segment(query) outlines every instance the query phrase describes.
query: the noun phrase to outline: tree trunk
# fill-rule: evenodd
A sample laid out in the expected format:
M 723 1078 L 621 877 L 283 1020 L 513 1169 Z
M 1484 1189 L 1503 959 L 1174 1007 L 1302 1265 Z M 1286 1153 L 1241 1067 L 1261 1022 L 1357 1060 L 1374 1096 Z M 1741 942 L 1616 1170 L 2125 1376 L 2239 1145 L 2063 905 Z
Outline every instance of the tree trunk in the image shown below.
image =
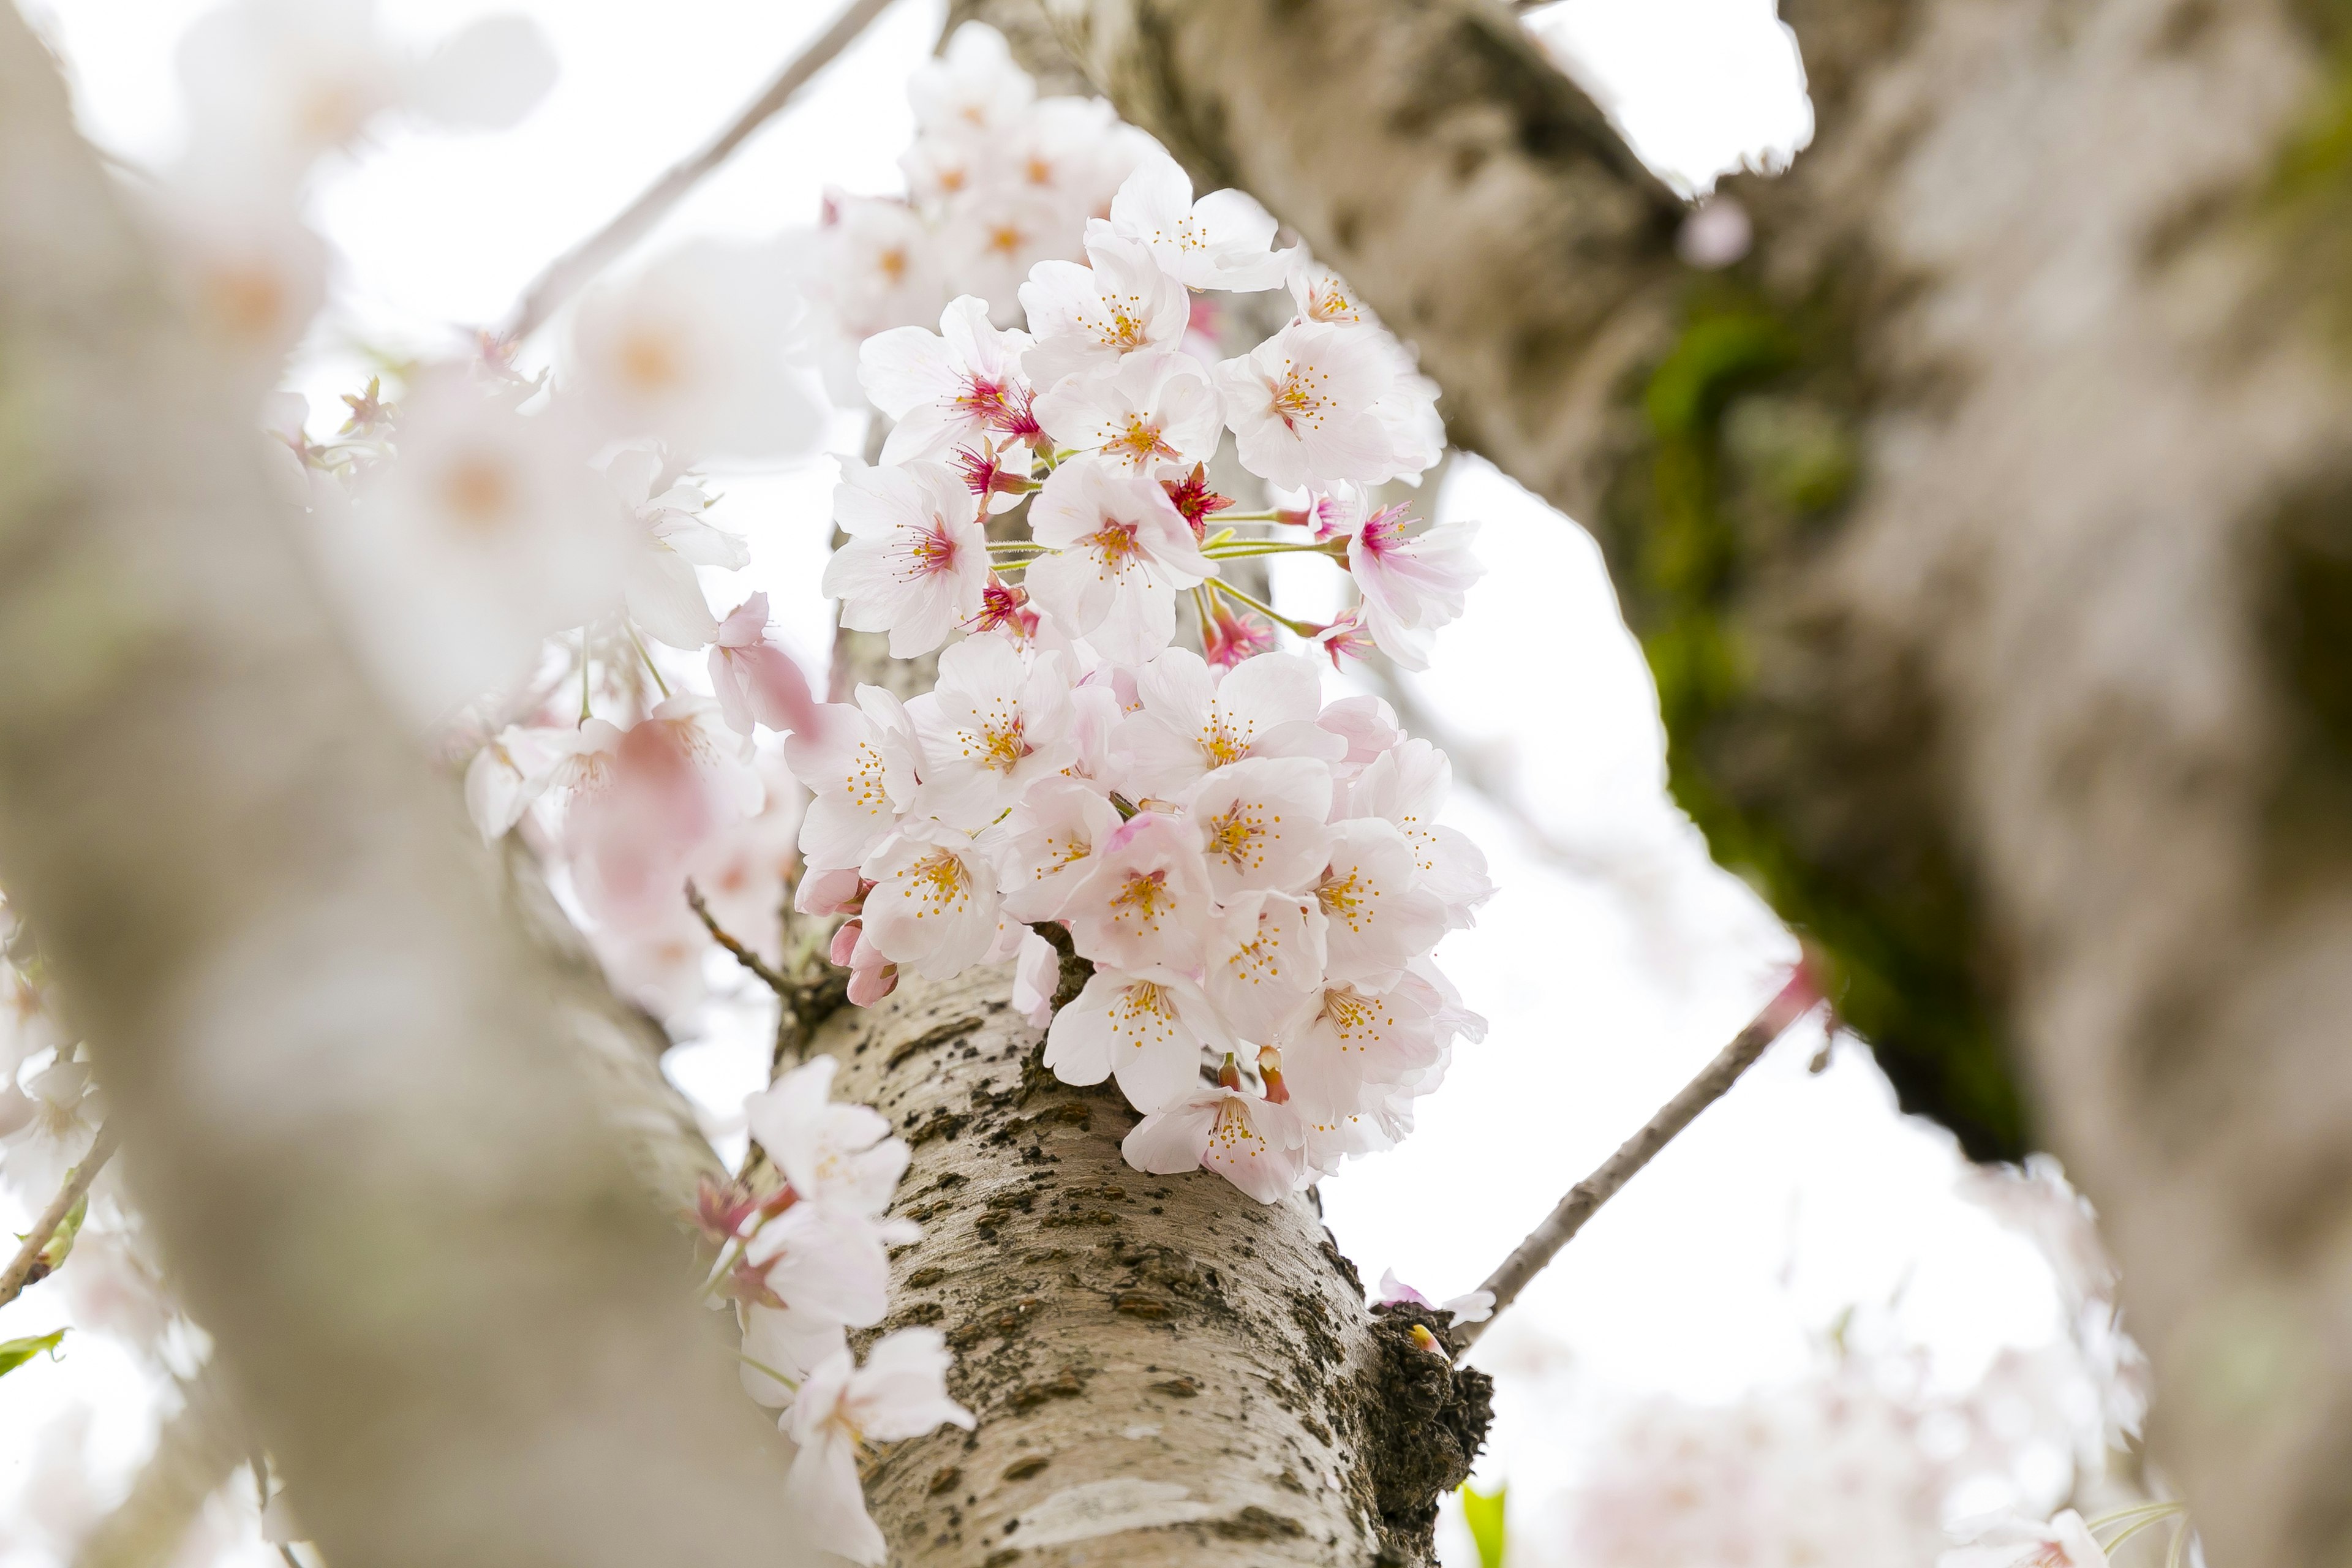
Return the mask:
M 1311 1193 L 1265 1206 L 1210 1172 L 1152 1177 L 1127 1166 L 1118 1145 L 1138 1119 L 1114 1086 L 1071 1088 L 1042 1067 L 1043 1036 L 1012 1010 L 1010 968 L 976 968 L 944 984 L 903 973 L 894 993 L 870 1010 L 842 1005 L 817 1026 L 807 1047 L 841 1063 L 835 1094 L 880 1109 L 914 1152 L 892 1214 L 921 1224 L 925 1236 L 893 1259 L 893 1315 L 877 1331 L 919 1323 L 940 1327 L 957 1357 L 949 1389 L 980 1418 L 971 1434 L 948 1428 L 888 1448 L 866 1472 L 869 1507 L 901 1564 L 961 1568 L 1243 1563 L 1354 1568 L 1430 1564 L 1438 1500 L 1465 1479 L 1490 1418 L 1490 1380 L 1414 1340 L 1415 1324 L 1444 1336 L 1450 1320 L 1412 1308 L 1367 1311 L 1360 1278 L 1334 1245 Z M 838 632 L 830 685 L 836 701 L 872 683 L 908 695 L 929 685 L 932 661 L 889 660 L 880 635 Z M 1083 986 L 1088 967 L 1066 948 L 1058 1006 Z M 795 1064 L 804 1037 L 790 1026 L 780 1039 L 779 1069 Z
M 1160 136 L 1205 182 L 1249 188 L 1349 278 L 1441 381 L 1454 437 L 1594 527 L 1658 681 L 1674 789 L 1714 847 L 1832 954 L 1847 1015 L 1870 1036 L 1906 1106 L 1940 1116 L 1979 1158 L 2054 1146 L 2101 1205 L 2158 1380 L 2157 1451 L 2179 1475 L 2217 1560 L 2244 1568 L 2343 1562 L 2352 1552 L 2352 444 L 2345 337 L 2352 206 L 2346 7 L 2310 0 L 1786 0 L 1816 95 L 1817 144 L 1783 180 L 1727 183 L 1758 220 L 1753 253 L 1722 274 L 1694 273 L 1673 257 L 1677 207 L 1499 6 L 1478 0 L 1047 0 L 1058 34 L 1128 116 Z
M 338 1568 L 421 1563 L 622 1564 L 800 1560 L 775 1438 L 740 1392 L 714 1315 L 692 1304 L 692 1258 L 637 1172 L 683 1182 L 701 1157 L 653 1070 L 647 1037 L 582 966 L 526 932 L 455 803 L 342 651 L 265 473 L 252 411 L 194 343 L 98 163 L 74 135 L 63 85 L 12 7 L 0 11 L 0 877 L 35 929 L 110 1100 L 132 1185 L 237 1396 L 290 1478 L 304 1519 Z

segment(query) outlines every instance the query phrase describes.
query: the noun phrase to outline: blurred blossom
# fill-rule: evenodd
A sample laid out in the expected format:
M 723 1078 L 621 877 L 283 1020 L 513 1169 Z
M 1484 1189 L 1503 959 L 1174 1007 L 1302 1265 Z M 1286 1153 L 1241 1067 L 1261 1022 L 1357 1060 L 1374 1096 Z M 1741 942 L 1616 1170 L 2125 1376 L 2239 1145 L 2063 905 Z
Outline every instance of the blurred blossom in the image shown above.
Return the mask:
M 773 247 L 700 239 L 673 249 L 631 278 L 600 286 L 585 296 L 574 319 L 562 383 L 600 433 L 617 438 L 656 437 L 683 458 L 770 456 L 809 449 L 820 431 L 819 407 L 787 362 L 793 333 L 803 308 L 782 251 Z

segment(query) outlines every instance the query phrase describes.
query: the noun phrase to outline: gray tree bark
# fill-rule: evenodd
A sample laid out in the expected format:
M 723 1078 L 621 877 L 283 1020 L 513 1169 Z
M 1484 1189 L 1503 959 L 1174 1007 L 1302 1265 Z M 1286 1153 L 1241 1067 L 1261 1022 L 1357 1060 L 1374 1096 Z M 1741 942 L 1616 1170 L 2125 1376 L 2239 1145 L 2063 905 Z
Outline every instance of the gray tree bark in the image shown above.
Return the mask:
M 1250 189 L 1347 276 L 1442 382 L 1454 437 L 1595 528 L 1658 681 L 1674 788 L 1716 850 L 1830 952 L 1847 1015 L 1868 1033 L 1907 1105 L 1942 1117 L 1979 1157 L 2054 1146 L 2101 1206 L 2159 1384 L 2156 1450 L 2181 1479 L 2217 1561 L 2251 1568 L 2352 1559 L 2352 438 L 2344 279 L 2352 252 L 2352 131 L 2345 7 L 2307 0 L 1787 0 L 1817 101 L 1816 145 L 1784 179 L 1727 182 L 1758 221 L 1754 252 L 1724 274 L 1694 274 L 1673 257 L 1678 207 L 1500 6 L 1476 0 L 1045 0 L 1056 31 L 1093 79 L 1210 184 Z
M 237 1398 L 292 1480 L 306 1522 L 338 1565 L 453 1562 L 511 1564 L 798 1560 L 774 1436 L 740 1392 L 710 1314 L 692 1305 L 692 1259 L 646 1182 L 686 1180 L 699 1158 L 636 1027 L 583 967 L 526 930 L 453 800 L 342 651 L 265 476 L 251 418 L 190 335 L 106 176 L 73 131 L 63 85 L 13 8 L 0 15 L 0 878 L 35 928 L 123 1131 L 127 1173 Z

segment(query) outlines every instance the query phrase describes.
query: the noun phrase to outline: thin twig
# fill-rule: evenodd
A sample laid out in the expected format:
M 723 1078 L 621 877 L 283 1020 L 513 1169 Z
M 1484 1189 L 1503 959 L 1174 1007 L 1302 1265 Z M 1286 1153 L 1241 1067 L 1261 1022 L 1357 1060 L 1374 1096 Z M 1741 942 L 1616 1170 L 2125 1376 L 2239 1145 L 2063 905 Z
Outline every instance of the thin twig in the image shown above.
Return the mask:
M 86 1194 L 117 1146 L 118 1137 L 110 1124 L 101 1125 L 82 1162 L 73 1169 L 61 1189 L 40 1215 L 0 1279 L 0 1307 L 13 1300 L 31 1280 L 39 1257 L 74 1206 Z
M 791 999 L 795 990 L 792 982 L 767 963 L 758 953 L 725 930 L 709 911 L 702 896 L 690 879 L 686 885 L 686 900 L 714 940 L 743 966 L 781 996 Z
M 526 337 L 545 322 L 555 310 L 650 230 L 704 177 L 728 159 L 747 138 L 787 106 L 802 87 L 845 49 L 888 5 L 891 0 L 853 0 L 830 26 L 781 69 L 756 99 L 700 150 L 672 166 L 608 223 L 551 263 L 527 289 L 501 333 L 510 341 Z
M 1811 960 L 1801 963 L 1779 993 L 1715 1059 L 1587 1178 L 1573 1186 L 1546 1219 L 1509 1256 L 1481 1287 L 1494 1295 L 1492 1315 L 1500 1315 L 1590 1219 L 1591 1215 L 1708 1106 L 1722 1096 L 1780 1035 L 1822 998 Z M 1462 1349 L 1476 1340 L 1495 1320 L 1491 1314 L 1484 1322 L 1456 1325 L 1452 1336 Z

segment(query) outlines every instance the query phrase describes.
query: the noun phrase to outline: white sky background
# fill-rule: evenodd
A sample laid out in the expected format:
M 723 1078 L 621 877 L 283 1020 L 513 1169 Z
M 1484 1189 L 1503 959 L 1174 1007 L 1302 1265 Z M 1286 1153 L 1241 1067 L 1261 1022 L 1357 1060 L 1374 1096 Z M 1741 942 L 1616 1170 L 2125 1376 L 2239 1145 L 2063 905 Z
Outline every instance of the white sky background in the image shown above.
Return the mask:
M 1585 534 L 1483 464 L 1459 463 L 1436 504 L 1443 516 L 1480 518 L 1488 576 L 1420 685 L 1433 712 L 1515 761 L 1525 800 L 1552 837 L 1607 874 L 1570 874 L 1543 860 L 1483 801 L 1461 794 L 1454 818 L 1486 849 L 1501 890 L 1475 931 L 1450 937 L 1440 957 L 1494 1033 L 1465 1048 L 1402 1150 L 1358 1163 L 1322 1187 L 1328 1221 L 1370 1283 L 1388 1267 L 1436 1299 L 1472 1289 L 1556 1200 L 1720 1047 L 1771 991 L 1793 945 L 1745 888 L 1716 869 L 1661 791 L 1661 742 L 1649 681 Z M 1513 1484 L 1515 1528 L 1573 1478 L 1574 1449 L 1611 1403 L 1650 1390 L 1714 1400 L 1817 1365 L 1826 1328 L 1849 1305 L 1876 1315 L 1883 1334 L 1929 1346 L 1945 1382 L 1969 1383 L 1999 1347 L 2053 1338 L 2058 1311 L 2046 1270 L 2028 1246 L 1950 1194 L 1958 1162 L 1948 1136 L 1900 1118 L 1865 1053 L 1845 1045 L 1822 1076 L 1805 1071 L 1819 1032 L 1801 1030 L 1606 1209 L 1481 1348 L 1505 1376 L 1502 1414 L 1481 1480 Z M 435 350 L 503 313 L 529 278 L 729 117 L 834 7 L 766 1 L 380 0 L 396 29 L 426 39 L 488 11 L 528 10 L 552 38 L 563 74 L 550 99 L 515 132 L 478 139 L 400 133 L 321 185 L 315 217 L 341 257 L 337 313 L 320 328 L 301 378 L 319 431 L 341 417 L 332 394 L 356 388 L 351 342 Z M 1662 171 L 1696 188 L 1722 167 L 1783 157 L 1811 127 L 1792 48 L 1766 0 L 1568 0 L 1536 17 Z M 690 198 L 653 243 L 698 232 L 762 234 L 813 219 L 822 186 L 896 192 L 895 159 L 912 133 L 901 88 L 938 30 L 938 0 L 903 0 L 806 95 Z M 172 47 L 209 0 L 29 0 L 70 62 L 87 129 L 133 162 L 166 163 L 179 136 Z M 82 1403 L 95 1407 L 92 1450 L 107 1475 L 126 1475 L 152 1427 L 143 1373 L 97 1336 L 75 1337 L 64 1363 L 26 1367 L 0 1384 L 0 1565 L 47 1561 L 9 1545 L 50 1420 Z M 750 536 L 756 563 L 714 604 L 761 586 L 804 653 L 826 646 L 830 612 L 816 594 L 833 467 L 821 459 L 776 474 L 728 476 L 716 520 Z M 686 1087 L 722 1107 L 757 1083 L 765 1045 L 736 1029 L 674 1053 Z M 0 1339 L 65 1321 L 56 1293 L 36 1289 L 0 1314 Z M 1310 611 L 1316 584 L 1288 573 L 1276 587 Z M 275 1563 L 254 1542 L 224 1561 Z

